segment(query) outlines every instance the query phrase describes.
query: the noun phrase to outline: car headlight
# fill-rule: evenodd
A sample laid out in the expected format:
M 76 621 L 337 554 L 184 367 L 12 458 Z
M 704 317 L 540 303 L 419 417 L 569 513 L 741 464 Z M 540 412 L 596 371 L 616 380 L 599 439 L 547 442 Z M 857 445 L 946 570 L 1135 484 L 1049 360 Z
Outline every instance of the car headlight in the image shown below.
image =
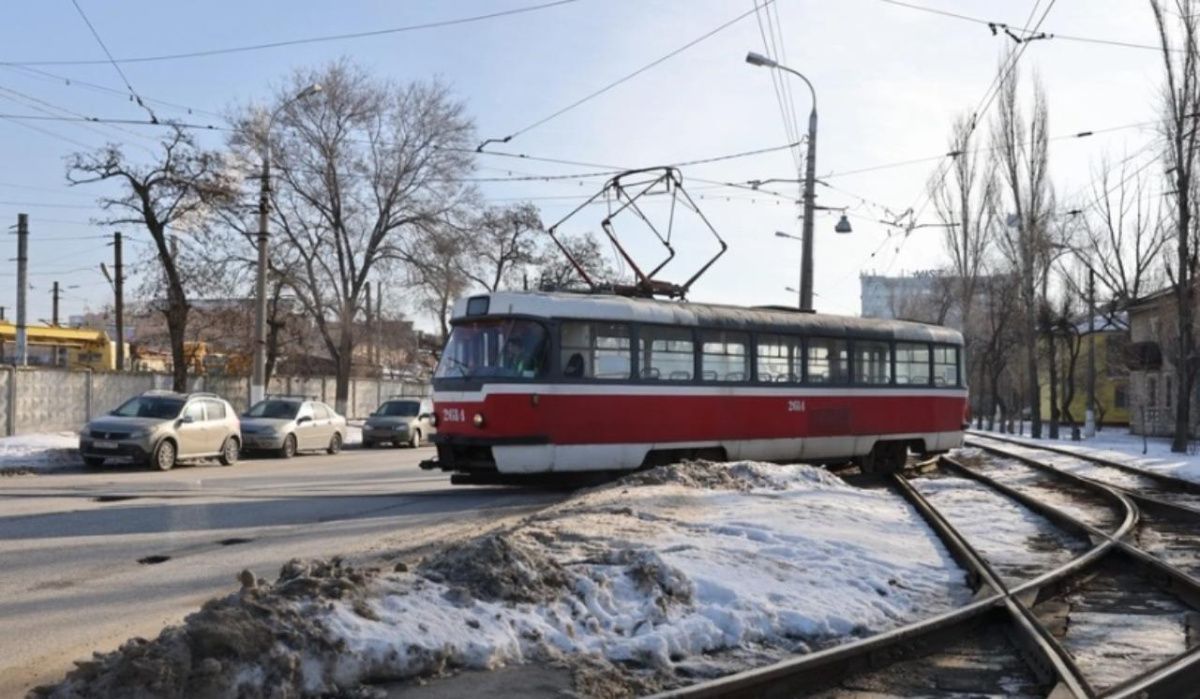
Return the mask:
M 151 433 L 149 429 L 141 428 L 143 429 L 133 429 L 129 434 L 130 439 L 138 439 L 146 437 Z
M 403 423 L 392 426 L 395 431 L 407 431 L 410 426 L 406 424 Z

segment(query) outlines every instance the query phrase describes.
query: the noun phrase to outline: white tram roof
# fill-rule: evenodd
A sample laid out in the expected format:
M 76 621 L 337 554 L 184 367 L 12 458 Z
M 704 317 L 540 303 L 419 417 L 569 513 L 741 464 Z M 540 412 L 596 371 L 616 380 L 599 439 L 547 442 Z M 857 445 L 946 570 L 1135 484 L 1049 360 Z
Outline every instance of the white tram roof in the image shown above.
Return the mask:
M 514 315 L 549 318 L 633 322 L 765 332 L 789 332 L 828 337 L 848 336 L 959 344 L 963 342 L 960 332 L 945 327 L 905 321 L 814 313 L 803 313 L 780 308 L 746 307 L 599 294 L 559 292 L 496 292 L 459 299 L 453 306 L 452 322 L 481 317 Z M 486 314 L 467 315 L 468 299 L 489 298 Z

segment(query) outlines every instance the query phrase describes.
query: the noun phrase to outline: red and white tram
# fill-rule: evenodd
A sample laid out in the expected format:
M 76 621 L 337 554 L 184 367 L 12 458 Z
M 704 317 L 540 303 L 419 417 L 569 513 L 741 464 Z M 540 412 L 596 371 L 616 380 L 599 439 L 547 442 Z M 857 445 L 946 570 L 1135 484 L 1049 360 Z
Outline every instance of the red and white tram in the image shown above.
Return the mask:
M 915 323 L 802 313 L 776 308 L 746 308 L 610 295 L 544 292 L 499 292 L 460 300 L 453 310 L 453 329 L 434 378 L 437 458 L 421 466 L 451 471 L 458 483 L 518 482 L 549 473 L 631 470 L 687 458 L 824 463 L 855 460 L 868 470 L 893 470 L 902 465 L 909 450 L 928 454 L 961 445 L 968 404 L 962 369 L 962 336 L 952 329 Z

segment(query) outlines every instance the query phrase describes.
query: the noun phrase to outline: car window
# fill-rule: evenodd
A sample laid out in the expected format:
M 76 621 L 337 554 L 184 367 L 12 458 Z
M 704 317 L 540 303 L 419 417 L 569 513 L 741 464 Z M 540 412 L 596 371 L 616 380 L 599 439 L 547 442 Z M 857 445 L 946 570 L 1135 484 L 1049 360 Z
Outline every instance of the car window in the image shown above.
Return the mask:
M 172 398 L 140 396 L 131 399 L 110 413 L 122 417 L 131 417 L 165 419 L 172 419 L 178 417 L 185 402 L 178 398 Z
M 211 400 L 205 400 L 204 404 L 208 421 L 215 421 L 224 420 L 226 416 L 226 411 L 225 404 L 219 401 Z
M 186 406 L 183 415 L 191 418 L 195 421 L 200 421 L 204 420 L 204 407 L 202 401 L 194 401 Z
M 314 408 L 312 403 L 303 403 L 300 407 L 296 415 L 297 420 L 298 419 L 306 417 L 310 418 L 314 418 Z
M 326 407 L 323 404 L 313 403 L 312 408 L 314 419 L 320 420 L 329 419 L 330 415 Z
M 321 403 L 327 411 L 330 418 L 336 418 L 340 417 L 339 413 L 331 406 L 327 404 Z
M 419 409 L 419 404 L 415 401 L 390 401 L 383 404 L 378 411 L 381 415 L 387 416 L 408 417 L 417 416 Z
M 277 419 L 292 419 L 296 417 L 299 404 L 294 401 L 268 399 L 261 401 L 250 408 L 245 414 L 248 417 L 257 417 Z

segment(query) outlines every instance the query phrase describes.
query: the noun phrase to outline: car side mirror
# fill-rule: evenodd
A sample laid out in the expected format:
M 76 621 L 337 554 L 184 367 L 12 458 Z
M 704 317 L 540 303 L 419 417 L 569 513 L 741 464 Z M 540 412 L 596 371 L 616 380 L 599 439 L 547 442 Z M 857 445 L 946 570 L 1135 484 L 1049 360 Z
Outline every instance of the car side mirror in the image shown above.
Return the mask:
M 429 413 L 422 413 L 418 415 L 418 419 L 425 420 L 429 419 L 432 415 Z
M 181 424 L 190 424 L 195 422 L 195 418 L 190 415 L 185 415 L 180 418 Z
M 305 416 L 298 418 L 297 423 L 299 425 L 307 423 L 312 421 L 312 417 L 308 416 Z

